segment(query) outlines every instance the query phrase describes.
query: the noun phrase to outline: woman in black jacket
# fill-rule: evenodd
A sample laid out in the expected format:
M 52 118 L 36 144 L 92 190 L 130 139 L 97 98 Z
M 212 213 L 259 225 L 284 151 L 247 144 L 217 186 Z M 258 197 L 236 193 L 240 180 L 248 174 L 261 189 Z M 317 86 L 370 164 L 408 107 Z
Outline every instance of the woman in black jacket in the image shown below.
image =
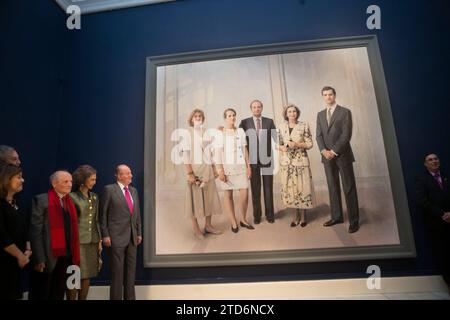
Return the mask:
M 30 246 L 27 235 L 25 216 L 21 210 L 17 205 L 15 199 L 15 194 L 22 191 L 24 180 L 22 176 L 22 169 L 13 165 L 2 165 L 0 168 L 0 267 L 0 300 L 12 300 L 22 298 L 20 275 L 20 269 L 24 268 L 29 262 L 31 254 Z

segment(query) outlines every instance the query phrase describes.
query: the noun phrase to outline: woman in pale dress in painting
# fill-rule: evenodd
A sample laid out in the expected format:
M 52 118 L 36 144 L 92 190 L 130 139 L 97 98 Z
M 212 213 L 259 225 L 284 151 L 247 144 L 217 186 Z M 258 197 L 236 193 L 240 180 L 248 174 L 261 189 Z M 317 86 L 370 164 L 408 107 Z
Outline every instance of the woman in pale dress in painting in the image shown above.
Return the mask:
M 224 190 L 224 207 L 228 214 L 231 224 L 231 230 L 236 234 L 239 230 L 235 212 L 235 207 L 233 199 L 233 191 L 237 191 L 239 195 L 238 205 L 241 212 L 242 217 L 239 225 L 245 229 L 254 230 L 253 226 L 249 224 L 246 218 L 248 205 L 248 196 L 249 180 L 251 176 L 251 172 L 247 148 L 246 135 L 242 128 L 236 128 L 236 110 L 229 108 L 224 111 L 225 126 L 222 131 L 223 135 L 222 139 L 223 143 L 217 147 L 219 155 L 218 171 L 219 175 L 219 184 L 221 189 Z
M 191 219 L 194 235 L 199 239 L 204 239 L 205 233 L 216 234 L 221 234 L 221 232 L 213 227 L 212 222 L 212 215 L 218 214 L 222 214 L 220 202 L 215 182 L 216 170 L 207 147 L 209 143 L 203 124 L 205 120 L 205 116 L 203 111 L 199 109 L 194 109 L 191 113 L 188 119 L 190 138 L 183 150 L 183 158 L 185 166 L 187 183 L 186 186 L 185 211 L 186 215 Z M 205 225 L 203 230 L 199 227 L 198 219 L 205 219 Z
M 312 176 L 307 151 L 313 147 L 312 137 L 308 123 L 299 121 L 300 111 L 298 107 L 292 104 L 288 104 L 283 111 L 283 117 L 286 121 L 279 127 L 279 139 L 280 161 L 280 170 L 282 186 L 281 191 L 283 204 L 288 208 L 295 208 L 295 218 L 291 223 L 291 227 L 295 227 L 300 224 L 303 228 L 307 225 L 306 214 L 306 209 L 310 209 L 314 207 L 314 190 L 312 182 Z

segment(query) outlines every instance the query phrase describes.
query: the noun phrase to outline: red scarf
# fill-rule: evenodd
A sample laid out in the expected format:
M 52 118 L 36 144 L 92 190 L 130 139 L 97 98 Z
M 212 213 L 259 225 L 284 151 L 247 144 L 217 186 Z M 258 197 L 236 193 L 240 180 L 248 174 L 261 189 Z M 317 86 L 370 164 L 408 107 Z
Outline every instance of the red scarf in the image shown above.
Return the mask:
M 51 249 L 54 257 L 66 256 L 66 245 L 65 236 L 64 221 L 60 198 L 53 188 L 48 191 L 48 213 L 50 228 Z M 77 213 L 73 202 L 70 196 L 66 195 L 62 199 L 64 207 L 70 216 L 70 248 L 72 259 L 72 263 L 79 266 L 80 260 L 80 252 L 79 237 Z

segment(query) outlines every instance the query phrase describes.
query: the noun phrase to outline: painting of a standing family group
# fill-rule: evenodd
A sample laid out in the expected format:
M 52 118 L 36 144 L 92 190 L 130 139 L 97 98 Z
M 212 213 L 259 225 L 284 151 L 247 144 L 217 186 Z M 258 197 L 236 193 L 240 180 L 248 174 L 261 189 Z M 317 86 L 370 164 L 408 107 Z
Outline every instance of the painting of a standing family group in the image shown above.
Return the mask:
M 376 40 L 373 36 L 307 44 L 290 44 L 283 47 L 272 46 L 151 58 L 147 65 L 147 93 L 145 199 L 145 262 L 147 266 L 201 266 L 305 262 L 414 256 L 414 246 L 389 101 Z

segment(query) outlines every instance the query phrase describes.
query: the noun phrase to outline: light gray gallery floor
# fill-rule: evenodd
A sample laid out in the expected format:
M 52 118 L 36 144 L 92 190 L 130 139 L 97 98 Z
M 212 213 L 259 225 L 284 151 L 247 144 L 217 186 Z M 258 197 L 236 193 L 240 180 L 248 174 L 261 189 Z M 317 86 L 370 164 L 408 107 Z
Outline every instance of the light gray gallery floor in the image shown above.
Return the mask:
M 367 279 L 362 278 L 354 279 L 339 279 L 317 280 L 232 283 L 186 284 L 158 285 L 136 286 L 136 297 L 140 300 L 250 300 L 347 300 L 450 300 L 447 287 L 440 276 L 416 276 L 414 277 L 382 277 L 379 288 L 370 290 L 367 286 Z M 109 286 L 95 286 L 90 289 L 88 300 L 109 300 Z
M 301 300 L 450 300 L 450 294 L 443 292 L 417 292 L 413 293 L 402 293 L 380 294 L 365 294 L 343 295 L 331 296 L 315 297 L 305 297 Z M 109 300 L 109 288 L 105 287 L 92 287 L 89 295 L 88 300 Z M 27 300 L 28 293 L 25 293 L 23 300 Z M 138 296 L 137 299 L 140 300 L 144 300 L 144 298 Z M 189 300 L 189 297 L 184 299 L 178 299 L 181 300 Z
M 156 206 L 156 254 L 208 253 L 219 252 L 236 252 L 272 250 L 289 250 L 315 248 L 325 248 L 390 244 L 398 244 L 399 240 L 395 215 L 391 192 L 388 182 L 378 178 L 371 181 L 358 181 L 358 191 L 360 206 L 360 231 L 353 234 L 348 233 L 348 220 L 345 216 L 345 223 L 326 228 L 321 225 L 329 219 L 328 191 L 324 190 L 316 190 L 317 207 L 307 212 L 308 225 L 304 228 L 299 227 L 293 228 L 289 227 L 293 216 L 291 209 L 284 210 L 279 192 L 274 194 L 276 220 L 274 224 L 269 224 L 264 217 L 261 224 L 255 226 L 256 230 L 249 230 L 241 228 L 237 234 L 231 232 L 229 218 L 225 212 L 219 215 L 213 216 L 213 225 L 224 233 L 220 235 L 207 235 L 204 240 L 199 240 L 194 236 L 191 226 L 191 221 L 184 215 L 184 190 L 162 190 L 158 192 Z M 249 198 L 248 221 L 253 223 L 252 205 Z M 241 215 L 237 210 L 237 216 L 238 222 Z M 201 225 L 205 222 L 199 221 Z

